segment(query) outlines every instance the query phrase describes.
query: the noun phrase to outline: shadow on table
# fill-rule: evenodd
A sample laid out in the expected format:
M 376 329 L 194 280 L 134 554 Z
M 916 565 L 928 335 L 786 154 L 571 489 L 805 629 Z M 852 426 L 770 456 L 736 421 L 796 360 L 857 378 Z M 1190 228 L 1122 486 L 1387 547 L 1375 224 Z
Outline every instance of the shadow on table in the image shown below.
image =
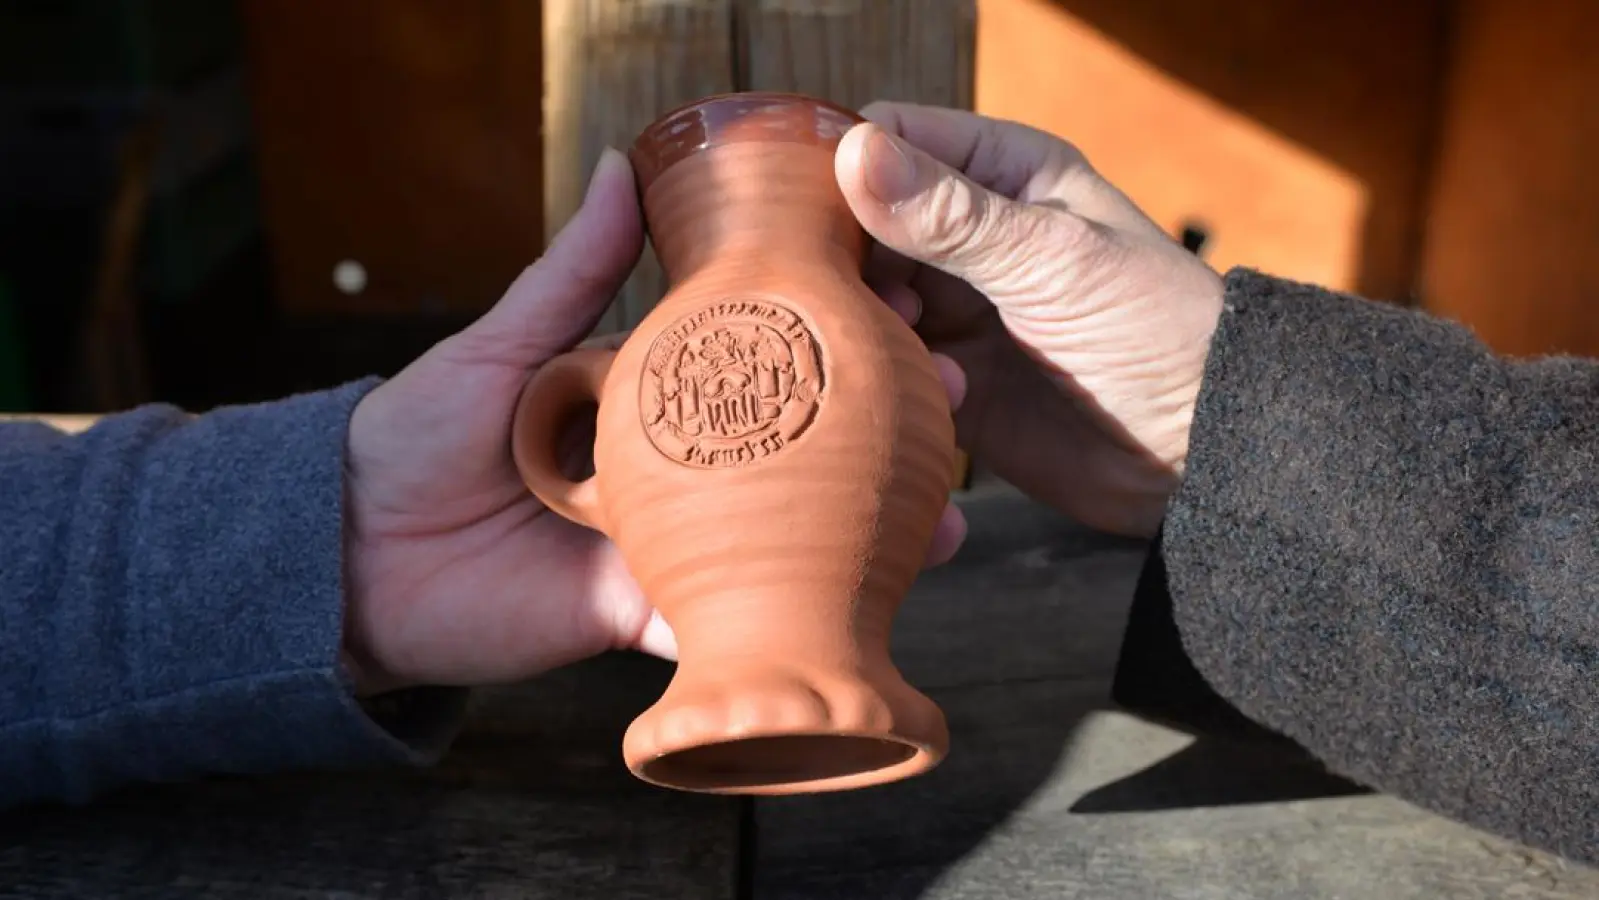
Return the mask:
M 950 718 L 956 747 L 941 768 L 918 780 L 852 794 L 757 801 L 754 869 L 757 900 L 826 897 L 908 900 L 938 893 L 935 887 L 978 858 L 977 851 L 1003 834 L 1003 860 L 980 860 L 978 877 L 998 896 L 1030 896 L 1027 886 L 995 883 L 1007 871 L 1024 878 L 1040 858 L 1070 869 L 1068 860 L 1092 856 L 1100 829 L 1082 820 L 1092 815 L 1264 803 L 1359 794 L 1364 789 L 1321 771 L 1314 762 L 1279 747 L 1205 737 L 1135 773 L 1080 790 L 1081 772 L 1068 772 L 1072 754 L 1088 752 L 1077 744 L 1088 717 L 1112 708 L 1106 687 L 1082 682 L 1042 681 L 939 692 L 937 698 Z
M 1313 758 L 1276 747 L 1267 747 L 1202 735 L 1184 749 L 1136 773 L 1087 792 L 1069 808 L 1072 813 L 1142 812 L 1267 803 L 1361 795 L 1371 790 L 1326 771 Z
M 1334 774 L 1294 742 L 1246 718 L 1213 690 L 1188 659 L 1173 617 L 1172 600 L 1157 538 L 1153 553 L 1145 560 L 1127 617 L 1112 693 L 1115 704 L 1137 716 L 1160 723 L 1195 738 L 1187 747 L 1139 771 L 1088 792 L 1071 807 L 1074 813 L 1127 812 L 1223 806 L 1369 794 L 1370 790 Z
M 1136 722 L 1123 722 L 1132 760 L 1106 760 L 1105 743 L 1077 746 L 1088 718 L 1119 707 L 1110 691 L 1132 594 L 1148 549 L 1142 544 L 1103 538 L 1018 501 L 991 500 L 967 505 L 972 531 L 957 563 L 927 576 L 906 606 L 896 639 L 896 658 L 912 682 L 925 688 L 946 712 L 952 735 L 952 753 L 941 766 L 922 778 L 858 792 L 756 800 L 753 894 L 759 900 L 806 897 L 917 898 L 932 894 L 964 864 L 982 866 L 981 879 L 996 896 L 1026 894 L 1027 885 L 995 883 L 995 878 L 1023 878 L 1028 867 L 1012 855 L 1069 860 L 1073 842 L 1093 840 L 1094 829 L 1072 821 L 1087 814 L 1253 803 L 1357 793 L 1362 789 L 1329 775 L 1284 741 L 1206 735 L 1132 775 L 1125 772 L 1151 752 Z M 979 859 L 973 852 L 1004 833 L 1003 861 Z M 1147 728 L 1176 747 L 1182 736 Z
M 755 897 L 761 900 L 780 898 L 916 898 L 1002 826 L 1050 779 L 1081 720 L 1100 704 L 1091 692 L 1062 693 L 1052 683 L 945 690 L 934 695 L 950 719 L 953 747 L 949 758 L 930 774 L 911 781 L 852 793 L 757 800 L 756 809 Z

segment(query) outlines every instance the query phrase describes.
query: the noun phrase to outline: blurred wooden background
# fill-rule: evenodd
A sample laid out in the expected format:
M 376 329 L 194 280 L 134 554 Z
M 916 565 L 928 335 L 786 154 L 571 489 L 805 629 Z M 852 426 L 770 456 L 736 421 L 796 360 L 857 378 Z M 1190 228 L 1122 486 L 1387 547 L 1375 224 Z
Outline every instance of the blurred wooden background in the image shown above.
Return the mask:
M 1599 171 L 1590 163 L 1599 140 L 1599 60 L 1588 44 L 1599 23 L 1599 5 L 1578 0 L 1345 0 L 1339 3 L 1232 0 L 1200 5 L 1143 0 L 979 0 L 976 109 L 1025 121 L 1078 142 L 1096 165 L 1176 234 L 1191 226 L 1206 235 L 1205 254 L 1218 268 L 1241 264 L 1427 309 L 1466 323 L 1501 353 L 1599 355 Z
M 1290 3 L 1238 0 L 1195 6 L 1148 0 L 674 0 L 546 0 L 539 23 L 521 3 L 487 0 L 343 0 L 316 6 L 248 0 L 267 218 L 283 307 L 395 315 L 426 308 L 480 310 L 574 208 L 601 146 L 622 145 L 659 111 L 702 94 L 735 88 L 794 88 L 856 106 L 878 97 L 960 106 L 1027 122 L 1067 137 L 1176 235 L 1186 232 L 1217 267 L 1245 264 L 1398 302 L 1413 302 L 1466 321 L 1506 352 L 1599 352 L 1599 317 L 1586 315 L 1599 281 L 1599 184 L 1585 150 L 1599 135 L 1599 66 L 1580 38 L 1599 24 L 1599 6 L 1559 0 L 1435 0 Z M 662 291 L 658 275 L 647 261 L 605 328 L 628 327 Z M 330 273 L 346 255 L 366 266 L 370 295 L 339 294 Z M 528 90 L 543 61 L 543 110 Z
M 1228 0 L 1197 6 L 1138 0 L 335 0 L 313 4 L 268 0 L 65 0 L 0 8 L 0 358 L 0 383 L 28 356 L 32 406 L 58 411 L 94 407 L 65 387 L 111 331 L 142 343 L 148 395 L 196 406 L 266 397 L 396 367 L 489 306 L 574 209 L 602 146 L 622 146 L 659 111 L 699 95 L 736 88 L 801 89 L 856 107 L 876 97 L 950 105 L 1023 121 L 1068 138 L 1160 222 L 1220 269 L 1242 263 L 1464 320 L 1503 352 L 1599 354 L 1599 318 L 1588 314 L 1599 279 L 1599 182 L 1588 151 L 1599 138 L 1599 60 L 1586 50 L 1599 7 L 1574 0 L 1345 0 L 1341 3 Z M 601 329 L 630 327 L 662 292 L 659 273 L 647 258 Z M 162 109 L 158 151 L 147 172 L 118 169 L 120 139 L 153 108 Z M 116 196 L 144 196 L 142 222 L 108 230 Z M 20 402 L 0 384 L 0 407 Z

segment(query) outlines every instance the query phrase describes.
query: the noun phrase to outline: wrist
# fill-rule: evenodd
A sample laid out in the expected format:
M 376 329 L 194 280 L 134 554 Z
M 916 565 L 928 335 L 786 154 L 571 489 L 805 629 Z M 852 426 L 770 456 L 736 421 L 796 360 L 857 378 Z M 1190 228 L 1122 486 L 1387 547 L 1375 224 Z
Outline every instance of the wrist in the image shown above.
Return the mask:
M 1196 399 L 1189 399 L 1184 401 L 1172 415 L 1172 422 L 1169 428 L 1169 445 L 1168 464 L 1174 477 L 1173 492 L 1185 474 L 1194 414 L 1197 404 Z
M 356 644 L 350 640 L 348 630 L 340 654 L 340 664 L 350 681 L 352 694 L 360 700 L 395 691 L 408 686 L 400 679 L 393 676 L 371 662 L 370 657 Z
M 346 613 L 340 653 L 340 664 L 351 684 L 353 694 L 359 698 L 366 698 L 400 689 L 407 686 L 405 682 L 388 671 L 376 662 L 361 635 L 361 630 L 355 626 L 351 615 Z
M 1225 305 L 1225 285 L 1221 277 L 1208 266 L 1204 266 L 1201 283 L 1184 304 L 1191 317 L 1184 330 L 1191 336 L 1180 354 L 1185 364 L 1169 426 L 1171 453 L 1169 459 L 1172 470 L 1179 479 L 1185 474 L 1193 426 L 1205 380 L 1205 374 L 1214 340 Z
M 368 564 L 371 553 L 370 543 L 363 538 L 362 529 L 365 517 L 360 514 L 357 492 L 349 487 L 355 480 L 354 472 L 346 472 L 346 518 L 344 530 L 344 611 L 342 622 L 340 665 L 351 682 L 353 694 L 358 698 L 369 698 L 405 687 L 405 683 L 379 663 L 372 649 L 370 621 L 374 592 Z

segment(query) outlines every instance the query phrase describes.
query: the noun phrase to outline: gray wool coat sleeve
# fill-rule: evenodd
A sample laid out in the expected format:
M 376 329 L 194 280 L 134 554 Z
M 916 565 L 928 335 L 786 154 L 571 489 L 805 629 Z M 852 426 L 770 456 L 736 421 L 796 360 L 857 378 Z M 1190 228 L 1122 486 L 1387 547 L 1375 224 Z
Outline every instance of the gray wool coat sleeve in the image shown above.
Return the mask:
M 1135 602 L 1116 692 L 1125 700 L 1216 727 L 1252 723 L 1313 753 L 1335 772 L 1480 828 L 1584 862 L 1599 863 L 1599 363 L 1567 357 L 1515 362 L 1493 355 L 1464 328 L 1413 312 L 1236 269 L 1226 277 L 1226 304 L 1199 398 L 1186 477 L 1173 501 Z
M 220 409 L 195 417 L 159 404 L 107 417 L 83 434 L 70 436 L 33 422 L 0 425 L 0 807 L 39 801 L 81 801 L 128 782 L 185 779 L 212 773 L 262 773 L 283 769 L 425 762 L 434 759 L 453 735 L 465 700 L 461 691 L 413 690 L 365 707 L 354 699 L 341 665 L 343 601 L 343 469 L 346 426 L 353 407 L 373 380 L 269 403 Z

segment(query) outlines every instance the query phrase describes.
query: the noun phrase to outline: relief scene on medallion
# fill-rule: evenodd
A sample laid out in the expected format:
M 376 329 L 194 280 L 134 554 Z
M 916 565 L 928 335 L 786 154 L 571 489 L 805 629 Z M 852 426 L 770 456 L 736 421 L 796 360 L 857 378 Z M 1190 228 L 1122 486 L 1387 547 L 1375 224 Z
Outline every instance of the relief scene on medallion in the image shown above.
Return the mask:
M 779 450 L 808 423 L 819 395 L 820 381 L 813 342 L 800 322 L 766 308 L 766 315 L 741 317 L 736 321 L 690 320 L 652 348 L 647 370 L 643 421 L 660 449 L 673 457 L 693 464 L 715 466 L 741 465 Z

